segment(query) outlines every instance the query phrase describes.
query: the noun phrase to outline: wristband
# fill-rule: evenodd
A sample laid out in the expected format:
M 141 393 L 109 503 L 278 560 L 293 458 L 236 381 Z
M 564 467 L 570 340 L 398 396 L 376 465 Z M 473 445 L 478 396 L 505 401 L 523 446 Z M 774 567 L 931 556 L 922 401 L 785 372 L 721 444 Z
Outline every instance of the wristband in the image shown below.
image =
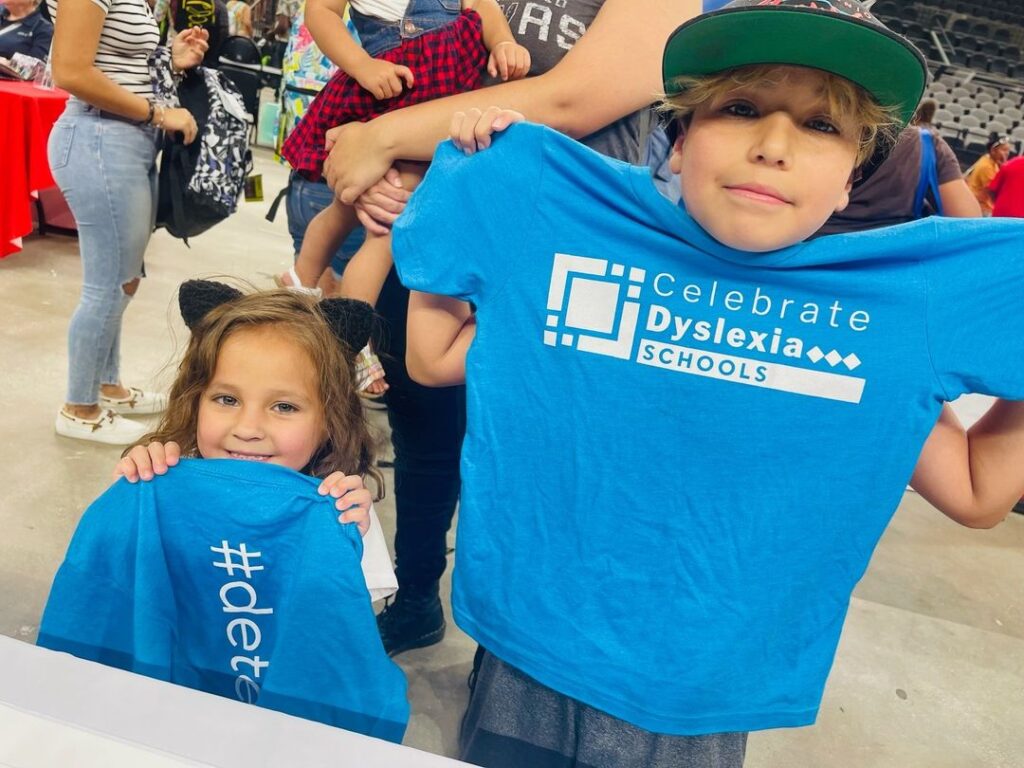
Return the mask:
M 143 125 L 148 125 L 152 123 L 154 117 L 155 109 L 155 105 L 153 101 L 148 101 L 148 110 L 147 115 L 145 119 L 138 122 L 138 124 Z

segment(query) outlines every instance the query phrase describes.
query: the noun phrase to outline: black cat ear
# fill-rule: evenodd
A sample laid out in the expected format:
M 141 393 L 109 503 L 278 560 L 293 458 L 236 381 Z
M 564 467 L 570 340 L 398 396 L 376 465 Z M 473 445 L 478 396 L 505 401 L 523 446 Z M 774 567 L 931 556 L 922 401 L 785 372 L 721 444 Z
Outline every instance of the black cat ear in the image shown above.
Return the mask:
M 354 355 L 368 343 L 373 326 L 374 316 L 373 307 L 365 302 L 353 299 L 331 298 L 320 301 L 318 305 L 328 324 L 336 336 L 348 346 Z
M 204 280 L 188 280 L 182 284 L 179 290 L 179 307 L 186 326 L 191 330 L 215 307 L 238 298 L 244 295 L 237 289 L 219 282 Z

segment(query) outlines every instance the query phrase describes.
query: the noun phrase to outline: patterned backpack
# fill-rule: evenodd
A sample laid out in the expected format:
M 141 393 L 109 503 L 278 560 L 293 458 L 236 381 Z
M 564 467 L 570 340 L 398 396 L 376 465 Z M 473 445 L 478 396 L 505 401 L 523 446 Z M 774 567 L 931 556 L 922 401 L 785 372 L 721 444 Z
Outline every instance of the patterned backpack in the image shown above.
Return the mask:
M 248 141 L 249 125 L 240 92 L 224 75 L 215 70 L 198 67 L 188 73 L 177 87 L 177 98 L 181 106 L 189 110 L 195 118 L 198 128 L 197 136 L 191 145 L 184 145 L 180 136 L 165 135 L 159 174 L 159 197 L 156 226 L 166 228 L 171 235 L 188 242 L 188 238 L 200 234 L 234 213 L 246 179 L 253 165 Z

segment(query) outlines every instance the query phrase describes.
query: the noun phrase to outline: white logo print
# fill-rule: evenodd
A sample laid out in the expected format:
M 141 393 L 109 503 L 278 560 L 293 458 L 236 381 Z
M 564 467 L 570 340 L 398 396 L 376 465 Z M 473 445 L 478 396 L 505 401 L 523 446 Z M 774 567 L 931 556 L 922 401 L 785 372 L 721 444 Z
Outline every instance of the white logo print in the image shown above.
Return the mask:
M 847 309 L 839 299 L 824 302 L 779 296 L 761 286 L 728 286 L 715 279 L 685 283 L 666 271 L 649 278 L 646 270 L 603 259 L 556 253 L 554 259 L 546 309 L 544 344 L 628 360 L 655 368 L 795 394 L 851 403 L 860 403 L 866 380 L 840 371 L 852 371 L 863 365 L 860 357 L 852 351 L 807 344 L 805 335 L 860 334 L 868 330 L 871 317 L 865 309 Z
M 555 254 L 547 307 L 548 311 L 544 343 L 550 346 L 563 345 L 580 350 L 630 360 L 640 311 L 639 297 L 646 274 L 642 269 L 630 268 L 627 275 L 623 264 L 611 264 L 608 260 L 561 254 Z

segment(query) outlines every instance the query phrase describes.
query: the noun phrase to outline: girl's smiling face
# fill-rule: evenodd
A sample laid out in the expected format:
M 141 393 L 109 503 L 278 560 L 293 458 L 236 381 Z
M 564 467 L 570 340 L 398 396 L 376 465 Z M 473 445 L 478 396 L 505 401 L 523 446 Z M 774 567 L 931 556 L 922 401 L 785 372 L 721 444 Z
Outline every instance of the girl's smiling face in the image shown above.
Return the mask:
M 200 399 L 197 430 L 197 448 L 204 458 L 229 458 L 278 464 L 299 471 L 306 467 L 326 438 L 322 406 L 313 362 L 293 340 L 271 326 L 258 326 L 233 332 L 221 345 L 213 377 Z
M 818 230 L 832 213 L 847 205 L 860 137 L 860 127 L 852 117 L 831 115 L 822 72 L 802 67 L 779 67 L 781 77 L 775 82 L 741 86 L 696 109 L 685 132 L 676 143 L 669 165 L 680 177 L 682 194 L 688 213 L 718 241 L 730 247 L 751 252 L 770 251 L 800 242 Z

